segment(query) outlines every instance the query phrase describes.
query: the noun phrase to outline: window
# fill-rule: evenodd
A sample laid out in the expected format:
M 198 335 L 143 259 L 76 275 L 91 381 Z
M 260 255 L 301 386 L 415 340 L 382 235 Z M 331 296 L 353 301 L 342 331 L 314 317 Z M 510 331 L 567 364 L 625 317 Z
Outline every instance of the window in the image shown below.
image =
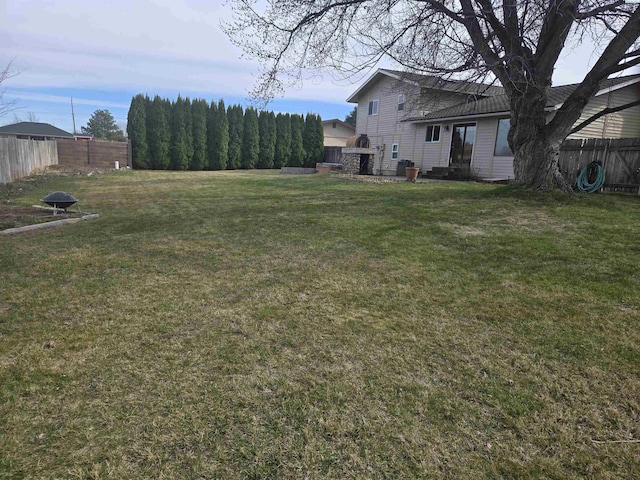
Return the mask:
M 391 157 L 393 159 L 397 159 L 398 157 L 399 145 L 397 144 L 392 144 Z
M 404 110 L 405 99 L 403 94 L 399 94 L 398 97 L 398 111 L 400 111 Z
M 426 131 L 425 142 L 427 143 L 438 142 L 440 141 L 440 134 L 441 126 L 439 125 L 428 125 Z
M 373 115 L 378 115 L 378 100 L 373 100 L 369 102 L 368 111 L 368 115 L 372 116 Z
M 498 126 L 495 146 L 494 155 L 497 156 L 513 156 L 513 153 L 511 149 L 508 144 L 507 137 L 508 132 L 510 128 L 510 118 L 505 118 L 498 121 Z
M 333 129 L 337 128 L 337 122 L 332 122 L 332 128 L 335 128 Z

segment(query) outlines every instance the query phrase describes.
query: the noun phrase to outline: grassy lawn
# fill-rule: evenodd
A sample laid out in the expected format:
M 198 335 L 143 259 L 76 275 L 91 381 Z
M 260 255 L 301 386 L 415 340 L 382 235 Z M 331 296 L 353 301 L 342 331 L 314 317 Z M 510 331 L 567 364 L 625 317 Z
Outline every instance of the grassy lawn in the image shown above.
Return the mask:
M 287 176 L 271 173 L 178 173 L 132 172 L 87 176 L 54 177 L 38 183 L 13 203 L 29 206 L 52 190 L 68 191 L 81 200 L 81 210 L 100 214 L 100 220 L 0 239 L 0 478 L 338 478 L 640 478 L 640 196 L 605 195 L 565 197 L 472 183 L 368 184 L 320 176 Z

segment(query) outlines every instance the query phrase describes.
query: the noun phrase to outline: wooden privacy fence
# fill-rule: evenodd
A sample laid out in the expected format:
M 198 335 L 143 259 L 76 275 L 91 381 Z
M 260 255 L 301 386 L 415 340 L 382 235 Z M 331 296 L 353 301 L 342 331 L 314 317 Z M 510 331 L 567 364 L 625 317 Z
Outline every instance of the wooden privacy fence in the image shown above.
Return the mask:
M 131 155 L 131 142 L 119 142 L 99 140 L 87 140 L 83 141 L 65 140 L 58 140 L 58 146 L 59 164 L 67 166 L 90 166 L 98 168 L 112 169 L 117 161 L 120 167 L 132 166 Z
M 640 193 L 640 138 L 606 139 L 592 139 L 566 140 L 561 147 L 559 161 L 560 169 L 564 176 L 572 185 L 576 183 L 579 172 L 593 161 L 600 161 L 605 171 L 605 181 L 603 189 L 607 191 L 618 191 Z
M 56 141 L 42 141 L 12 138 L 0 138 L 0 184 L 5 184 L 29 175 L 35 170 L 41 169 L 58 163 L 58 155 Z

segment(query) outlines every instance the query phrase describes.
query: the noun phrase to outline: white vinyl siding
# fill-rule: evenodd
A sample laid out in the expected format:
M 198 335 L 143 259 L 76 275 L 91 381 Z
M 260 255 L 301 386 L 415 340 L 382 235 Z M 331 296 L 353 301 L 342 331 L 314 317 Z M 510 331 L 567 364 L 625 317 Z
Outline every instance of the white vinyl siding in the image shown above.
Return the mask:
M 409 110 L 411 105 L 410 94 L 410 85 L 406 85 L 408 89 L 405 93 L 398 91 L 401 87 L 405 89 L 405 84 L 399 86 L 395 79 L 385 77 L 371 86 L 359 99 L 357 121 L 357 134 L 366 134 L 370 139 L 372 148 L 378 148 L 378 152 L 375 156 L 374 163 L 374 172 L 389 175 L 395 175 L 398 159 L 410 159 L 413 155 L 412 147 L 414 140 L 415 126 L 400 122 L 404 117 L 410 114 Z M 368 115 L 369 101 L 379 100 L 378 115 Z M 405 97 L 405 111 L 398 111 L 398 96 L 402 93 Z M 391 150 L 393 144 L 399 144 L 398 158 L 392 158 Z
M 601 117 L 583 129 L 567 137 L 571 139 L 598 138 L 631 138 L 640 136 L 640 106 L 635 107 Z M 594 114 L 608 107 L 613 107 L 640 100 L 640 84 L 636 84 L 601 95 L 591 100 L 576 123 L 577 125 Z

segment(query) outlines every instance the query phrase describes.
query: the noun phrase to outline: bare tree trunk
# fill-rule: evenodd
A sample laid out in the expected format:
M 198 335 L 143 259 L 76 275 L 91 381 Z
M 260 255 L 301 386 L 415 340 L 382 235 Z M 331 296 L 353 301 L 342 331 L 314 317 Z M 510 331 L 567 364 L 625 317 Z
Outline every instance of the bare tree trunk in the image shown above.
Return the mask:
M 540 190 L 551 190 L 555 188 L 559 188 L 563 191 L 569 193 L 573 193 L 572 189 L 559 170 L 558 160 L 561 142 L 548 140 L 544 138 L 535 138 L 517 147 L 515 152 L 514 161 L 514 171 L 516 180 L 519 184 Z
M 511 128 L 508 136 L 510 145 L 514 153 L 514 169 L 515 179 L 518 184 L 530 187 L 539 190 L 551 190 L 558 188 L 567 193 L 572 193 L 573 191 L 560 172 L 558 164 L 560 148 L 564 135 L 555 135 L 551 136 L 547 134 L 546 92 L 543 88 L 535 88 L 531 84 L 512 94 L 511 103 Z

